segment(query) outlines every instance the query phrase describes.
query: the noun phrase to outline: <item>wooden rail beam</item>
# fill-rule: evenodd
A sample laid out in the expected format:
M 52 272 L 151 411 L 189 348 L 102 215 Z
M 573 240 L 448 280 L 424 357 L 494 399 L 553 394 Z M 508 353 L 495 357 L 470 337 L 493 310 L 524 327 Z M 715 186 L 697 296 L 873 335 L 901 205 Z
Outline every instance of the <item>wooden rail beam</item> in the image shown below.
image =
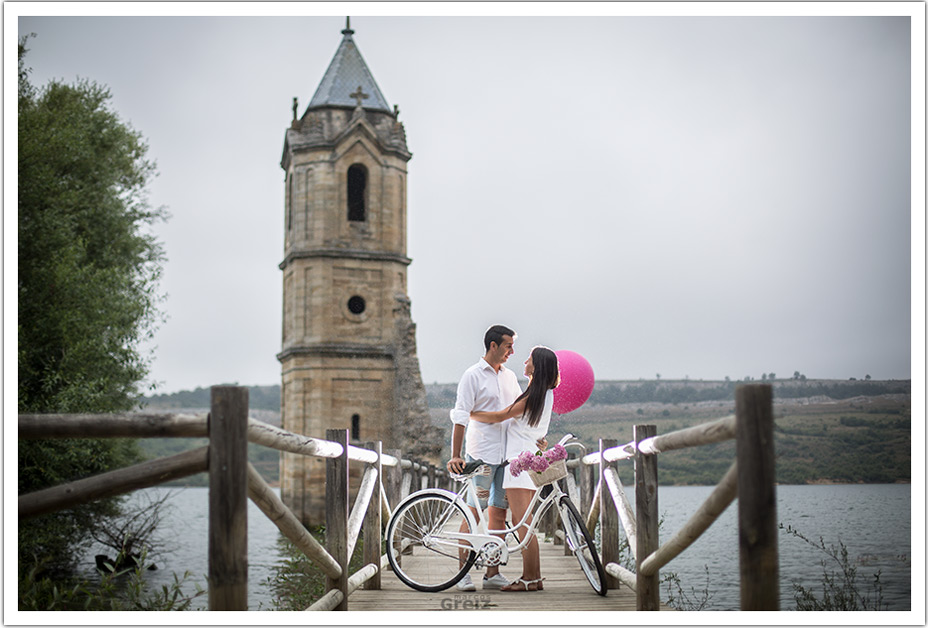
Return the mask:
M 589 509 L 585 523 L 588 530 L 593 534 L 599 522 L 599 518 L 601 495 L 603 484 L 600 477 L 600 482 L 596 483 L 595 488 L 592 493 L 592 498 L 590 502 Z M 594 470 L 591 465 L 590 470 Z M 594 468 L 598 471 L 598 466 Z
M 143 438 L 166 437 L 204 437 L 208 435 L 207 415 L 134 413 L 124 414 L 20 414 L 18 418 L 18 438 L 23 439 L 82 438 Z
M 211 409 L 209 417 L 209 469 L 208 600 L 210 610 L 247 610 L 247 577 L 248 573 L 247 538 L 247 443 L 248 417 L 248 388 L 234 386 L 213 386 L 211 390 Z
M 349 460 L 372 464 L 377 461 L 377 457 L 375 453 L 369 450 L 349 445 L 348 448 L 348 456 Z
M 612 446 L 602 452 L 597 451 L 584 455 L 580 460 L 583 465 L 598 465 L 603 459 L 609 462 L 614 462 L 634 458 L 636 447 L 634 442 L 630 442 L 620 446 L 618 445 Z M 610 442 L 618 442 L 614 440 Z
M 249 462 L 247 470 L 248 474 L 248 493 L 250 498 L 278 529 L 328 576 L 338 578 L 341 574 L 341 568 L 337 562 L 325 549 L 306 529 L 300 521 L 268 485 Z
M 401 497 L 403 471 L 401 463 L 401 452 L 397 449 L 392 449 L 382 455 L 396 459 L 398 461 L 396 465 L 386 467 L 383 471 L 382 485 L 385 493 L 385 503 L 391 511 L 397 507 Z
M 384 481 L 380 481 L 381 505 L 381 514 L 382 528 L 384 530 L 392 515 L 392 510 L 387 495 Z
M 71 507 L 83 503 L 128 492 L 133 490 L 155 486 L 168 481 L 207 471 L 208 467 L 208 448 L 204 447 L 179 454 L 96 475 L 66 484 L 52 487 L 20 496 L 18 500 L 18 516 L 20 520 Z
M 637 575 L 624 567 L 616 563 L 611 562 L 604 565 L 604 571 L 611 576 L 617 579 L 634 591 L 637 586 Z
M 626 495 L 617 472 L 614 468 L 608 467 L 603 471 L 603 478 L 614 503 L 633 557 L 637 558 L 637 535 L 635 514 Z
M 248 441 L 284 452 L 327 458 L 340 456 L 343 451 L 341 446 L 335 443 L 294 433 L 270 424 L 253 419 L 249 419 L 248 426 Z
M 731 503 L 735 498 L 737 491 L 737 465 L 735 462 L 707 499 L 687 522 L 670 540 L 649 556 L 641 563 L 640 570 L 644 575 L 652 575 L 682 552 L 701 536 Z
M 338 589 L 334 589 L 328 592 L 307 609 L 307 611 L 327 611 L 334 610 L 346 600 L 348 596 L 359 588 L 379 571 L 378 564 L 371 563 L 364 566 L 348 578 L 347 583 L 347 594 Z
M 654 454 L 679 449 L 701 446 L 731 439 L 735 437 L 735 417 L 731 415 L 717 420 L 650 438 L 637 444 L 638 448 L 645 454 Z
M 376 467 L 370 466 L 365 471 L 359 488 L 355 498 L 355 502 L 348 517 L 347 526 L 347 533 L 348 545 L 347 554 L 350 558 L 353 554 L 372 498 L 378 488 L 378 473 Z

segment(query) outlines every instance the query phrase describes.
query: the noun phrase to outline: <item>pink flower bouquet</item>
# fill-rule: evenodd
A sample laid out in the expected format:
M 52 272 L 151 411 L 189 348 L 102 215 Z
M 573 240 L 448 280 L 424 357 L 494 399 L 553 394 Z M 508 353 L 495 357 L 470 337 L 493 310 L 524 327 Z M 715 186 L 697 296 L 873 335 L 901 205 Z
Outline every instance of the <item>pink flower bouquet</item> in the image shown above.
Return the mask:
M 565 448 L 561 444 L 557 444 L 544 452 L 537 451 L 533 454 L 525 450 L 509 463 L 511 475 L 518 477 L 523 471 L 533 471 L 537 473 L 542 473 L 553 463 L 567 458 L 567 453 Z

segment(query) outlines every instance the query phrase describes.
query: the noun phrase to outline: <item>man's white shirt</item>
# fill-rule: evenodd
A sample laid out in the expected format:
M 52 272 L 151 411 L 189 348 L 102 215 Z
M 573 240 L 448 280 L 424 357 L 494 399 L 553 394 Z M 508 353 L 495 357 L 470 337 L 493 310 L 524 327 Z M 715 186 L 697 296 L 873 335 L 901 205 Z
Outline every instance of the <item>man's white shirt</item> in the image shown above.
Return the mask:
M 458 384 L 456 404 L 449 414 L 453 423 L 466 426 L 465 441 L 465 452 L 473 458 L 480 459 L 489 464 L 499 464 L 504 460 L 505 446 L 506 422 L 488 424 L 470 420 L 470 412 L 475 411 L 496 411 L 503 410 L 514 402 L 522 392 L 514 372 L 501 365 L 498 373 L 483 357 L 478 362 L 466 370 Z

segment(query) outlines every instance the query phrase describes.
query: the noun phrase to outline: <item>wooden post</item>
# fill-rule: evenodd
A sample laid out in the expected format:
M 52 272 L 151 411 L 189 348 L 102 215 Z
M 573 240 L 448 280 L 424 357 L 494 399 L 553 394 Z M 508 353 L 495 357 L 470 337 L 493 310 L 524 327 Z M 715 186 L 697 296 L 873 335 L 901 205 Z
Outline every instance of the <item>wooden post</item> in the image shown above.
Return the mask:
M 367 565 L 372 563 L 377 565 L 377 572 L 361 586 L 366 590 L 381 590 L 381 573 L 380 569 L 381 559 L 382 529 L 382 509 L 380 485 L 383 481 L 383 468 L 381 463 L 382 443 L 378 441 L 366 443 L 365 448 L 377 452 L 377 461 L 371 465 L 377 472 L 377 485 L 369 503 L 363 529 L 363 564 Z
M 386 467 L 384 480 L 386 493 L 391 510 L 394 511 L 401 500 L 403 471 L 401 464 L 402 458 L 402 452 L 398 449 L 390 449 L 385 452 L 398 460 L 397 465 L 392 467 Z
M 387 468 L 386 485 L 386 491 L 391 510 L 391 512 L 395 512 L 399 503 L 402 499 L 402 485 L 404 472 L 402 466 L 402 451 L 398 449 L 392 449 L 387 452 L 399 461 L 396 466 Z M 401 555 L 400 548 L 394 546 L 396 559 L 401 562 Z
M 659 570 L 647 577 L 641 573 L 641 563 L 659 547 L 659 526 L 657 460 L 656 455 L 645 455 L 636 450 L 635 457 L 635 480 L 637 545 L 636 560 L 636 581 L 637 611 L 660 610 L 659 585 Z M 656 435 L 656 425 L 636 425 L 634 429 L 634 439 L 636 444 L 645 439 Z
M 343 453 L 339 457 L 326 459 L 326 528 L 325 533 L 326 549 L 338 563 L 343 571 L 338 579 L 326 576 L 326 592 L 336 588 L 342 592 L 342 600 L 333 610 L 347 611 L 349 566 L 347 524 L 349 512 L 348 469 L 348 429 L 327 429 L 326 440 L 342 445 Z
M 590 511 L 593 495 L 595 490 L 596 478 L 596 470 L 594 465 L 584 465 L 581 461 L 578 465 L 579 481 L 580 504 L 577 505 L 580 510 L 582 517 L 587 517 Z M 583 456 L 578 456 L 579 460 Z M 590 530 L 592 535 L 594 530 Z
M 413 484 L 415 473 L 412 467 L 415 463 L 410 459 L 410 467 L 402 470 L 400 500 L 404 499 L 413 492 L 416 490 Z
M 735 391 L 739 532 L 739 555 L 742 610 L 779 610 L 778 537 L 776 506 L 774 437 L 773 430 L 772 387 L 768 384 L 740 385 Z
M 423 487 L 423 479 L 425 476 L 424 462 L 418 459 L 413 459 L 413 461 L 416 466 L 413 484 L 411 489 L 411 493 L 421 490 Z
M 209 441 L 209 464 L 208 605 L 210 610 L 247 610 L 247 580 L 248 568 L 247 557 L 247 454 L 248 388 L 233 386 L 213 386 L 211 390 L 211 408 L 208 421 Z
M 600 490 L 600 498 L 599 517 L 601 533 L 601 560 L 604 565 L 612 562 L 619 563 L 620 532 L 620 521 L 617 510 L 609 490 Z M 603 474 L 608 465 L 602 454 L 605 450 L 618 444 L 616 439 L 599 439 L 600 460 L 599 469 L 599 481 L 604 482 Z M 606 574 L 606 589 L 619 589 L 619 580 L 613 576 Z

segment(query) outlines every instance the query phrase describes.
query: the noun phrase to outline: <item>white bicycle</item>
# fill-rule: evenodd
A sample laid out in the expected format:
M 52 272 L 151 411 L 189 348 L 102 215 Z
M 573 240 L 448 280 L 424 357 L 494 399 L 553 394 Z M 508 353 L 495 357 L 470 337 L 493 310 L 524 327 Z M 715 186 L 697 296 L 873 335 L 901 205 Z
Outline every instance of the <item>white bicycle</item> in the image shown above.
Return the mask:
M 458 492 L 434 488 L 423 489 L 410 495 L 398 505 L 388 524 L 386 553 L 393 571 L 402 582 L 418 591 L 435 592 L 445 590 L 460 581 L 474 565 L 479 568 L 507 564 L 510 554 L 523 549 L 531 539 L 536 524 L 552 505 L 557 508 L 565 531 L 565 541 L 578 560 L 582 571 L 598 595 L 606 595 L 605 574 L 593 540 L 574 505 L 556 482 L 537 488 L 522 520 L 515 525 L 502 530 L 488 530 L 484 512 L 478 508 L 476 521 L 464 495 L 470 496 L 472 504 L 477 502 L 474 477 L 481 473 L 484 462 L 477 460 L 466 464 L 461 474 L 452 474 L 452 478 L 464 483 Z M 579 445 L 570 433 L 559 441 L 563 446 Z M 519 541 L 517 531 L 524 527 L 528 530 L 524 540 Z M 515 540 L 514 544 L 507 544 L 510 534 Z M 531 523 L 526 522 L 533 515 Z

